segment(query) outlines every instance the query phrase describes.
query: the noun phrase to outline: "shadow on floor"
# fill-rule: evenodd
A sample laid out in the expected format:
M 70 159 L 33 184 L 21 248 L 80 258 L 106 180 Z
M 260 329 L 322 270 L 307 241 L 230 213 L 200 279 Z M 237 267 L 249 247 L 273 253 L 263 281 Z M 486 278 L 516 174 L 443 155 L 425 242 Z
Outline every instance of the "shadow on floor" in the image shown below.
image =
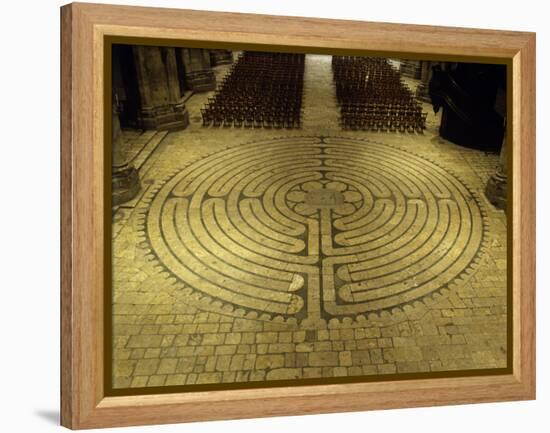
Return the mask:
M 58 410 L 50 409 L 40 409 L 35 411 L 35 415 L 54 425 L 59 425 L 59 412 Z

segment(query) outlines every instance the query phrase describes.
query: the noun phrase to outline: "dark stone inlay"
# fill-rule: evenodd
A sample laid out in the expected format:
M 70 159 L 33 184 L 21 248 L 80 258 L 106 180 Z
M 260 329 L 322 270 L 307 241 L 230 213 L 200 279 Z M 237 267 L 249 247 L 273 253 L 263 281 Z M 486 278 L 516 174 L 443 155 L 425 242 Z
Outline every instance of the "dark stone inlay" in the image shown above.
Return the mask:
M 311 191 L 306 194 L 305 203 L 313 207 L 318 208 L 331 208 L 335 207 L 344 203 L 344 196 L 341 192 L 328 189 L 319 189 Z

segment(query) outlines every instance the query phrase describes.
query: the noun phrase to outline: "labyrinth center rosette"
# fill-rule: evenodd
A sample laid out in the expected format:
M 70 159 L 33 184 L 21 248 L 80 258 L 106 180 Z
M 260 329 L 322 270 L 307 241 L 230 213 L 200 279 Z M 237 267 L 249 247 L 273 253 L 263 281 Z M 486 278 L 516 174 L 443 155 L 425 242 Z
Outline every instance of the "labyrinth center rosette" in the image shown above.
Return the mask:
M 290 137 L 237 146 L 212 154 L 189 165 L 168 179 L 153 197 L 147 214 L 146 231 L 153 251 L 161 263 L 174 275 L 196 291 L 227 304 L 262 314 L 312 320 L 349 316 L 392 309 L 425 297 L 448 285 L 472 265 L 482 245 L 484 232 L 483 212 L 473 194 L 458 178 L 428 160 L 382 143 L 346 138 Z

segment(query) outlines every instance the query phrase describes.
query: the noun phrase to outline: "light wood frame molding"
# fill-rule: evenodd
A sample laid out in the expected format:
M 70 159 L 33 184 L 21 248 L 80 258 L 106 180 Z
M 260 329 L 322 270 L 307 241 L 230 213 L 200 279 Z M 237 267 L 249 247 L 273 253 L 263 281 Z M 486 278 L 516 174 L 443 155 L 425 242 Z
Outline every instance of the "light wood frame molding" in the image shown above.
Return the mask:
M 407 407 L 535 399 L 535 34 L 531 33 L 242 14 L 75 3 L 61 7 L 61 216 L 61 424 L 72 429 L 208 420 L 353 411 Z M 511 206 L 512 278 L 513 373 L 501 375 L 250 389 L 113 397 L 106 397 L 103 390 L 104 304 L 103 277 L 105 270 L 103 250 L 104 225 L 111 221 L 105 218 L 104 183 L 104 131 L 103 93 L 104 41 L 105 36 L 139 37 L 175 41 L 211 41 L 237 45 L 264 44 L 321 52 L 344 50 L 382 53 L 387 56 L 433 59 L 443 56 L 454 56 L 466 59 L 495 58 L 511 66 L 512 92 L 508 107 L 512 108 L 513 120 L 510 127 L 513 201 Z

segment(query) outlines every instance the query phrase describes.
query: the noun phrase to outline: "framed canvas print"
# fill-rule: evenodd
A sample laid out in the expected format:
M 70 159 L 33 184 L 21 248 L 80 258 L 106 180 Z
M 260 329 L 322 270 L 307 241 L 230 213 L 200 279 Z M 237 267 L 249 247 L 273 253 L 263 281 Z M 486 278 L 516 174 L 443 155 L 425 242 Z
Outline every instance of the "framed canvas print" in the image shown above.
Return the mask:
M 61 8 L 62 76 L 62 270 L 62 424 L 72 429 L 527 399 L 535 399 L 535 35 L 528 33 L 72 3 Z

